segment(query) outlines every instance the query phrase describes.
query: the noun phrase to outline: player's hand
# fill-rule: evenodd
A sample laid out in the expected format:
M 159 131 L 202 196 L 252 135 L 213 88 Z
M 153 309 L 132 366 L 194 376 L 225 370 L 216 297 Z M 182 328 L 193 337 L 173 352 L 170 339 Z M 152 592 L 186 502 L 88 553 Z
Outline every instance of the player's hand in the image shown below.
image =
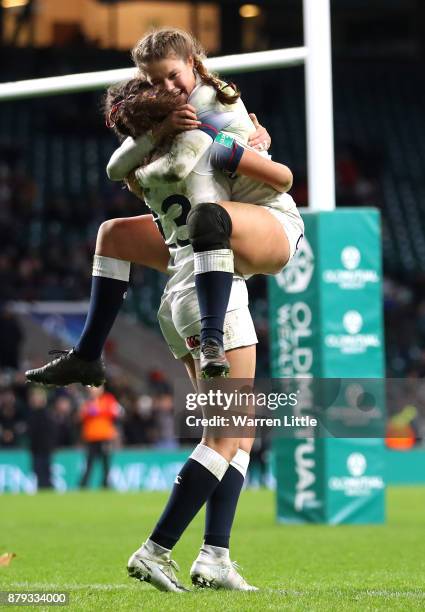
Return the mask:
M 141 186 L 137 180 L 135 174 L 136 169 L 133 169 L 126 178 L 124 182 L 126 183 L 128 190 L 140 199 L 144 200 L 143 190 Z
M 198 129 L 201 124 L 201 122 L 197 120 L 196 111 L 192 105 L 188 104 L 184 104 L 173 111 L 164 119 L 158 127 L 153 129 L 152 131 L 154 139 L 158 142 L 168 137 L 181 132 L 194 129 Z
M 266 151 L 270 148 L 271 142 L 271 138 L 267 131 L 264 127 L 260 125 L 255 114 L 251 113 L 249 115 L 256 129 L 249 137 L 248 141 L 248 145 L 254 148 L 259 151 Z

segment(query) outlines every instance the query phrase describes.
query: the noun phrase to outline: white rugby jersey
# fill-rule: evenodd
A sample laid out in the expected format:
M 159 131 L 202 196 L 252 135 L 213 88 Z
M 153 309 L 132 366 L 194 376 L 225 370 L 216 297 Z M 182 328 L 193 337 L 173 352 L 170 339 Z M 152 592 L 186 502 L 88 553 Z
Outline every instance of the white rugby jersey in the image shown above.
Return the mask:
M 285 212 L 294 208 L 295 203 L 292 197 L 287 193 L 278 192 L 268 184 L 258 182 L 248 177 L 240 175 L 230 177 L 223 175 L 224 179 L 228 184 L 231 195 L 231 200 L 236 202 L 256 204 L 273 208 Z
M 255 127 L 250 118 L 242 99 L 240 98 L 233 104 L 224 104 L 218 101 L 216 95 L 216 91 L 213 87 L 203 84 L 201 80 L 197 76 L 197 84 L 191 93 L 187 102 L 195 108 L 198 120 L 204 122 L 206 118 L 212 113 L 232 113 L 231 119 L 226 126 L 221 127 L 221 130 L 233 137 L 242 144 L 247 144 L 250 135 L 255 131 Z M 228 90 L 231 94 L 233 90 L 229 87 Z M 222 82 L 224 87 L 226 83 Z
M 173 149 L 150 164 L 136 170 L 136 177 L 142 186 L 146 203 L 149 207 L 170 251 L 170 259 L 168 270 L 170 277 L 166 287 L 167 292 L 181 291 L 194 286 L 194 257 L 192 248 L 189 242 L 186 220 L 190 209 L 202 202 L 216 202 L 230 199 L 230 188 L 222 173 L 213 169 L 210 162 L 208 149 L 202 154 L 198 162 L 193 165 L 194 153 L 207 144 L 208 148 L 211 144 L 211 137 L 197 130 L 196 139 L 193 132 L 191 143 L 186 137 L 182 146 L 180 136 L 173 140 Z M 182 178 L 182 168 L 186 169 L 190 166 L 191 170 Z
M 221 104 L 216 97 L 216 92 L 212 87 L 204 85 L 197 80 L 197 85 L 189 97 L 188 102 L 196 108 L 198 120 L 207 123 L 212 115 L 216 117 L 222 113 L 224 118 L 219 121 L 218 129 L 225 134 L 235 138 L 238 143 L 260 155 L 268 157 L 267 151 L 261 153 L 247 145 L 249 136 L 256 130 L 240 97 L 234 105 Z M 248 177 L 236 174 L 235 176 L 226 178 L 231 195 L 230 199 L 233 201 L 264 205 L 278 209 L 284 212 L 294 206 L 294 201 L 290 195 L 277 192 L 274 188 L 265 183 L 260 183 Z M 199 134 L 198 130 L 184 134 Z M 230 120 L 225 121 L 226 113 Z M 221 172 L 220 181 L 224 181 Z
M 179 291 L 194 286 L 194 264 L 193 251 L 188 239 L 187 217 L 192 207 L 202 202 L 217 202 L 231 199 L 249 203 L 270 206 L 284 211 L 294 206 L 291 196 L 279 193 L 268 185 L 259 183 L 246 177 L 237 177 L 233 179 L 222 172 L 214 169 L 210 160 L 212 139 L 210 135 L 199 130 L 178 135 L 173 141 L 170 150 L 146 166 L 136 170 L 136 177 L 143 188 L 146 203 L 150 209 L 170 251 L 170 262 L 168 270 L 171 277 L 167 285 L 167 291 Z M 214 117 L 211 122 L 221 120 Z

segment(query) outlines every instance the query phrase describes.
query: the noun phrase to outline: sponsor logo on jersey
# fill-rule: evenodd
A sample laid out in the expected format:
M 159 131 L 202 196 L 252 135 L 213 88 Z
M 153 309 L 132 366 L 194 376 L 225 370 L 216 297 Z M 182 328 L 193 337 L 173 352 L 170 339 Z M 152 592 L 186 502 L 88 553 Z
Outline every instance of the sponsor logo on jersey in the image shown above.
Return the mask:
M 228 148 L 232 148 L 234 143 L 234 139 L 232 137 L 221 132 L 220 132 L 216 135 L 215 140 L 216 142 Z
M 365 353 L 368 348 L 378 348 L 381 344 L 378 334 L 364 334 L 360 333 L 363 326 L 363 317 L 358 311 L 350 310 L 345 313 L 342 320 L 342 326 L 347 333 L 333 334 L 329 334 L 325 336 L 325 344 L 330 348 L 338 349 L 345 354 L 356 354 Z
M 194 336 L 190 336 L 185 339 L 186 347 L 190 350 L 192 350 L 200 346 L 200 336 L 198 335 L 192 335 Z
M 298 242 L 298 249 L 295 255 L 288 264 L 280 273 L 275 276 L 278 285 L 288 293 L 299 293 L 305 291 L 309 286 L 314 270 L 314 255 L 310 244 L 304 235 L 304 239 Z
M 324 283 L 336 285 L 341 289 L 348 289 L 353 290 L 358 289 L 362 289 L 369 284 L 375 284 L 379 282 L 379 276 L 376 270 L 370 269 L 363 269 L 359 268 L 361 261 L 361 254 L 359 249 L 355 246 L 349 245 L 342 250 L 340 257 L 343 268 L 337 269 L 332 269 L 324 270 L 322 275 Z

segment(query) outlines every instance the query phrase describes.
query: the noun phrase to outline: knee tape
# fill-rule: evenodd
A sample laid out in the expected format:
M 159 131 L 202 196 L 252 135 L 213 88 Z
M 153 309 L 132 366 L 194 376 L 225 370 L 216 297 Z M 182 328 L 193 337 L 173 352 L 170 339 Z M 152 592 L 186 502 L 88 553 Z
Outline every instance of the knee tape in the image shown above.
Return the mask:
M 194 252 L 200 252 L 224 249 L 230 249 L 230 238 L 232 231 L 232 224 L 231 219 L 227 211 L 221 206 L 214 203 L 201 203 L 192 208 L 187 218 L 187 224 L 189 235 L 189 239 L 192 245 Z

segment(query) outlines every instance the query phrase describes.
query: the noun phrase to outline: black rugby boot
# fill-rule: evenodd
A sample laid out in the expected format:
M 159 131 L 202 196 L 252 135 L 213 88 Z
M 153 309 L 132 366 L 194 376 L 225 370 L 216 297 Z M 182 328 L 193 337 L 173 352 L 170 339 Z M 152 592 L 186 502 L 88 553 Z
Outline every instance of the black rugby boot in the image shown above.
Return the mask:
M 105 365 L 101 358 L 91 361 L 87 361 L 79 357 L 75 351 L 72 349 L 68 351 L 59 351 L 57 350 L 49 351 L 49 354 L 60 354 L 60 356 L 43 366 L 39 368 L 26 371 L 25 375 L 28 381 L 48 386 L 65 386 L 74 383 L 80 383 L 86 386 L 91 386 L 98 387 L 105 383 Z

